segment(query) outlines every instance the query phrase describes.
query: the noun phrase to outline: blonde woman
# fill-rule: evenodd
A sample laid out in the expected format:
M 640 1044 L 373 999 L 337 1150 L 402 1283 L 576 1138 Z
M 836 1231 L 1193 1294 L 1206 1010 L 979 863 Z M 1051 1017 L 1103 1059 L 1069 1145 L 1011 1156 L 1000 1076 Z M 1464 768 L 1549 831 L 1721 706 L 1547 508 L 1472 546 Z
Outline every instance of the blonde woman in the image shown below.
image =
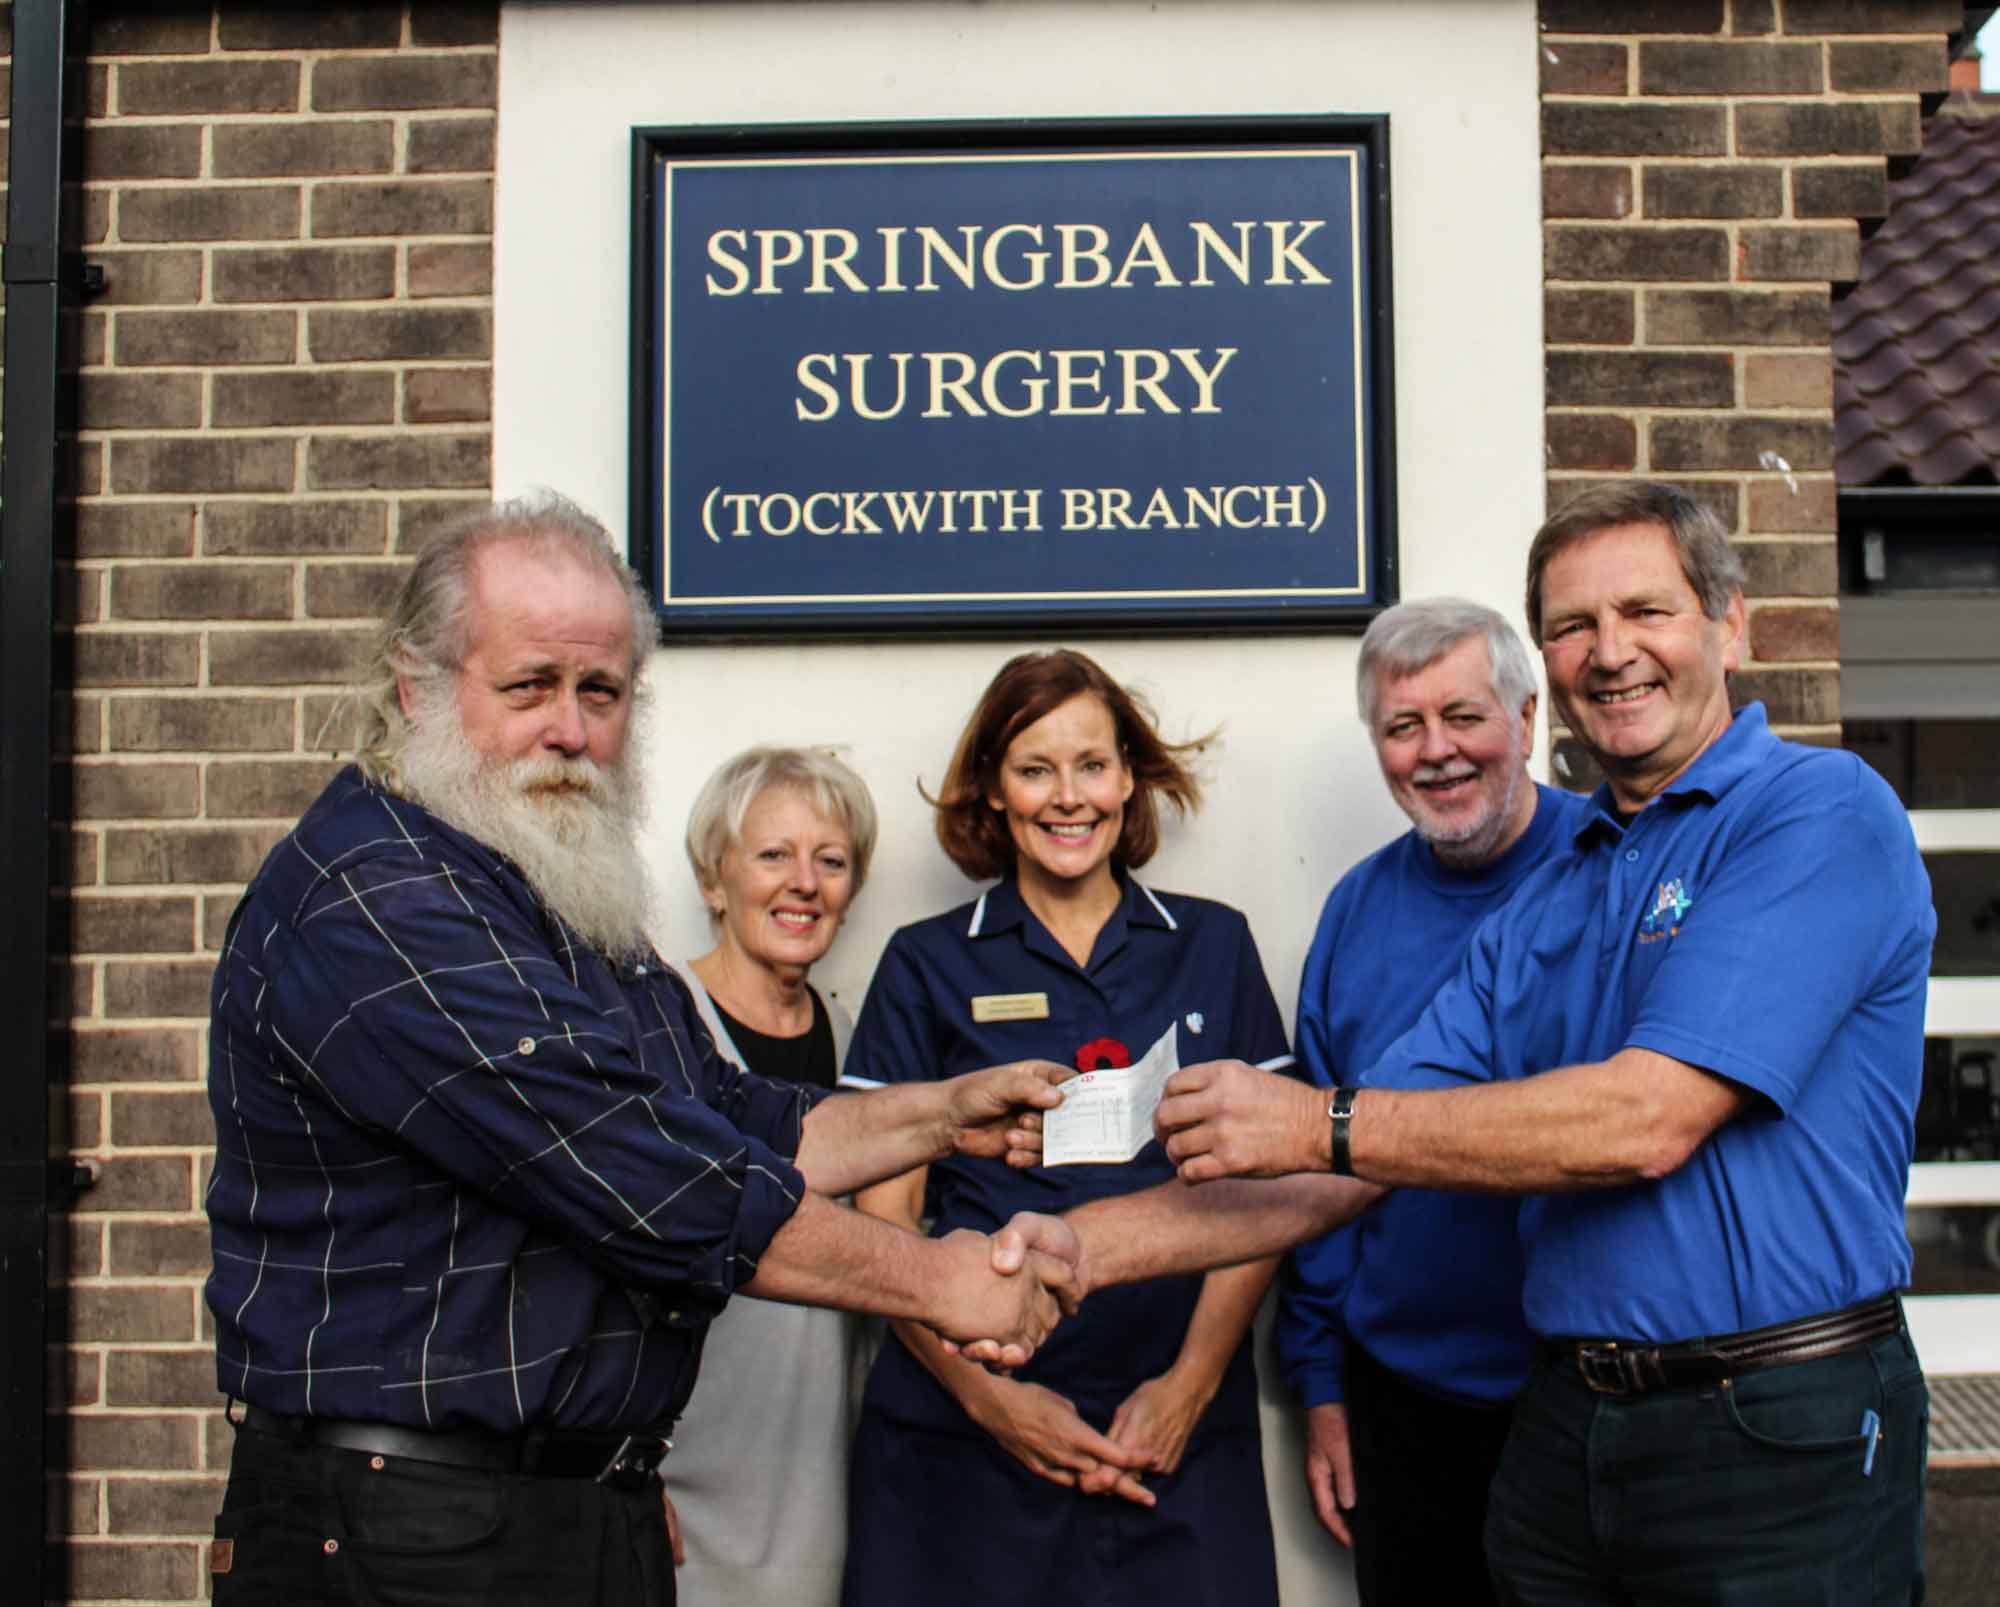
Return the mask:
M 870 1330 L 863 1320 L 832 1310 L 737 1299 L 710 1327 L 699 1388 L 678 1425 L 663 1479 L 677 1518 L 681 1598 L 708 1607 L 830 1607 L 837 1601 L 846 1529 L 846 1462 L 856 1382 L 865 1363 Z M 706 783 L 691 809 L 685 847 L 716 935 L 712 949 L 677 967 L 722 1055 L 762 1075 L 831 1089 L 837 1082 L 850 1028 L 846 1013 L 809 984 L 810 969 L 827 951 L 865 878 L 877 835 L 876 813 L 865 782 L 838 758 L 814 749 L 758 746 L 725 762 Z

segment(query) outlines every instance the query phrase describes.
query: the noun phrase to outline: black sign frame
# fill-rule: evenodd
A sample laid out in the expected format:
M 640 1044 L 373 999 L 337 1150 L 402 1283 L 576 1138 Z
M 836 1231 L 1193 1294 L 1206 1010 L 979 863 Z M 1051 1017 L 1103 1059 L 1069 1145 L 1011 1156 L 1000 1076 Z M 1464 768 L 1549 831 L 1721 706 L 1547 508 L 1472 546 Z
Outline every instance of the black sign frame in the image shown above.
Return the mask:
M 644 126 L 633 129 L 630 336 L 628 555 L 652 587 L 666 641 L 830 637 L 972 636 L 1355 631 L 1399 598 L 1389 128 L 1386 114 L 1326 116 L 745 125 Z M 910 155 L 1020 155 L 1025 158 L 1077 152 L 1266 151 L 1291 147 L 1353 146 L 1359 240 L 1367 287 L 1354 336 L 1360 347 L 1360 561 L 1356 594 L 1339 600 L 1212 596 L 1138 609 L 1122 597 L 1052 609 L 1042 597 L 965 607 L 921 594 L 889 602 L 816 598 L 723 607 L 699 601 L 676 603 L 664 581 L 671 538 L 664 505 L 667 414 L 664 330 L 656 305 L 666 268 L 655 225 L 670 162 Z

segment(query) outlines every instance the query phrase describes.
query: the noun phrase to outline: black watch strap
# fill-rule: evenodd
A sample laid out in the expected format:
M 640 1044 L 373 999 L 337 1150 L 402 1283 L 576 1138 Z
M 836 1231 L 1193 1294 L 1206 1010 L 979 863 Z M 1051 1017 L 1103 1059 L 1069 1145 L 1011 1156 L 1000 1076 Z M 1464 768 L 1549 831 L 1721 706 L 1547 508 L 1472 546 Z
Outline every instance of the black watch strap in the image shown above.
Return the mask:
M 1350 1130 L 1356 1089 L 1348 1087 L 1340 1087 L 1333 1090 L 1327 1107 L 1331 1130 L 1330 1157 L 1330 1169 L 1335 1176 L 1353 1176 L 1350 1142 Z

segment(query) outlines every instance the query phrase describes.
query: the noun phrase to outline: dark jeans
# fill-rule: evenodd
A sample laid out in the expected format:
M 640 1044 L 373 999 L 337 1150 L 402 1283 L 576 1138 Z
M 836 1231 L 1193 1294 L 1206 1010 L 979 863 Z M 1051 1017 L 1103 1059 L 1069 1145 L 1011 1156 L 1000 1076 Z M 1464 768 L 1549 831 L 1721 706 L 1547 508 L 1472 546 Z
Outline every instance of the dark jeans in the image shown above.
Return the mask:
M 1746 1374 L 1717 1387 L 1618 1397 L 1595 1394 L 1559 1362 L 1539 1363 L 1521 1400 L 1490 1503 L 1487 1546 L 1503 1603 L 1644 1607 L 1648 1604 L 1752 1604 L 1756 1607 L 1904 1607 L 1923 1601 L 1922 1515 L 1929 1412 L 1927 1390 L 1913 1346 L 1904 1332 L 1848 1354 Z M 1862 1422 L 1869 1411 L 1880 1415 L 1881 1435 L 1871 1462 Z
M 489 1607 L 508 1602 L 544 1607 L 672 1607 L 675 1598 L 673 1567 L 657 1484 L 626 1492 L 582 1478 L 547 1478 L 448 1467 L 330 1447 L 296 1446 L 282 1438 L 245 1429 L 238 1431 L 224 1504 L 215 1524 L 213 1601 L 221 1607 Z
M 1489 1488 L 1508 1434 L 1510 1409 L 1454 1403 L 1417 1388 L 1350 1342 L 1346 1372 L 1347 1414 L 1356 1485 L 1356 1506 L 1348 1513 L 1360 1607 L 1475 1607 L 1493 1601 L 1483 1536 Z

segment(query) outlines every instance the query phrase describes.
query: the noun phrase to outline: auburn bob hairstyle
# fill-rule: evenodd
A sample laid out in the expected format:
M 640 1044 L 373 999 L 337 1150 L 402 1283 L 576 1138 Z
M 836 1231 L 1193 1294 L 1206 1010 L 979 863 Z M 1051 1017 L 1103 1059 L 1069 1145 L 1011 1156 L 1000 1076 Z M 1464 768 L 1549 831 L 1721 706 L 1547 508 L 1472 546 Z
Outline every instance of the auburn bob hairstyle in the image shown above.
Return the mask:
M 1159 840 L 1158 798 L 1164 797 L 1183 816 L 1199 807 L 1200 785 L 1188 762 L 1213 740 L 1213 733 L 1177 745 L 1160 738 L 1155 715 L 1143 698 L 1124 689 L 1090 658 L 1070 649 L 1021 654 L 1003 665 L 983 694 L 959 740 L 938 798 L 932 799 L 939 842 L 952 863 L 973 880 L 1008 875 L 1016 853 L 1003 813 L 988 801 L 999 789 L 1002 760 L 1018 734 L 1073 698 L 1087 693 L 1100 699 L 1112 716 L 1121 759 L 1135 781 L 1112 862 L 1121 869 L 1142 867 L 1156 852 Z

